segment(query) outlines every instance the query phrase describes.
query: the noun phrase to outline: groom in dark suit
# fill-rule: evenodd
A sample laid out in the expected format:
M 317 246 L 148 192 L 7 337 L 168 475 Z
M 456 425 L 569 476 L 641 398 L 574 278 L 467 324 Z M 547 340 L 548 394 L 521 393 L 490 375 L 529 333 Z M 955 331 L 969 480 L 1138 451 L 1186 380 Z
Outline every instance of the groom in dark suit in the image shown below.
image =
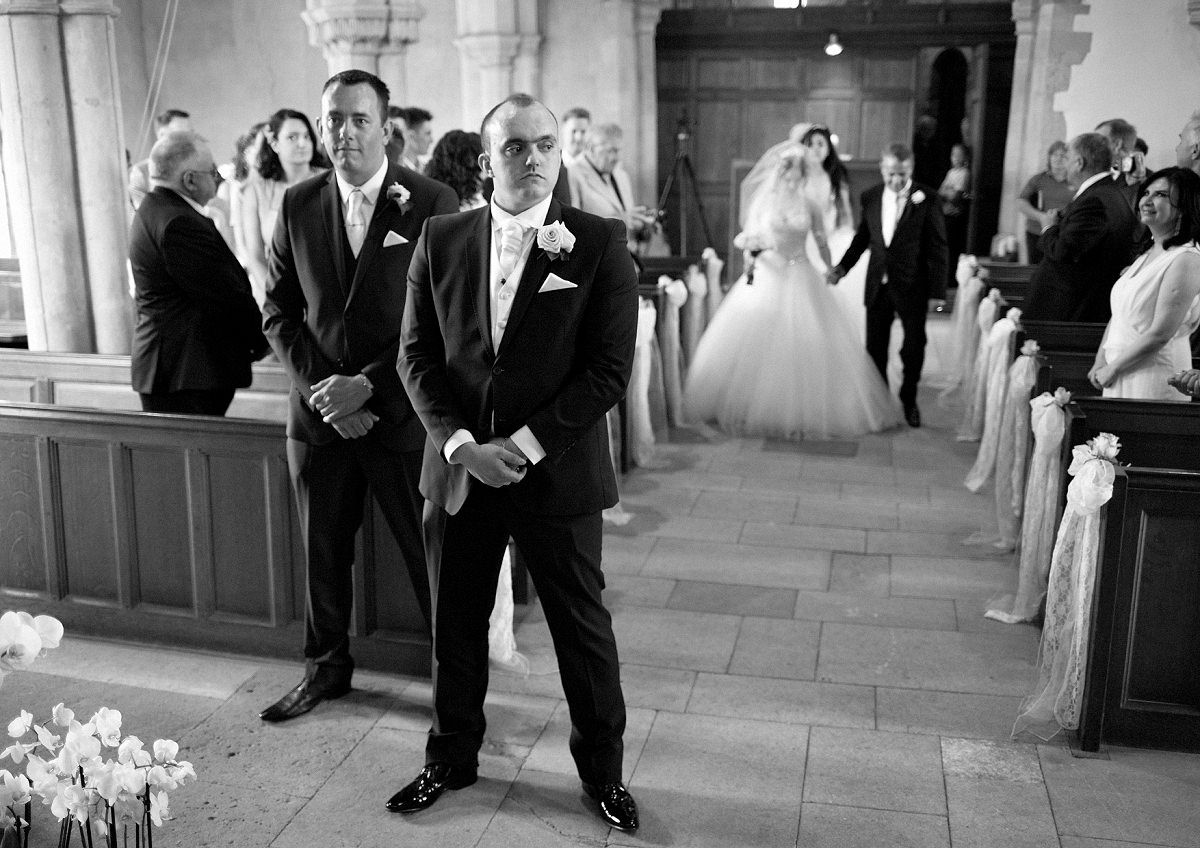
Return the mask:
M 886 383 L 891 326 L 898 314 L 904 331 L 900 354 L 904 374 L 899 394 L 908 425 L 919 428 L 921 421 L 916 399 L 926 345 L 925 319 L 929 308 L 944 305 L 948 256 L 945 226 L 935 189 L 912 182 L 914 154 L 905 144 L 893 143 L 883 151 L 880 166 L 883 183 L 865 191 L 861 198 L 861 218 L 857 231 L 840 262 L 828 272 L 827 281 L 834 285 L 855 265 L 867 247 L 870 252 L 865 288 L 867 350 Z
M 426 623 L 431 621 L 427 570 L 421 535 L 422 498 L 418 489 L 424 433 L 396 372 L 407 269 L 423 224 L 429 216 L 458 211 L 458 199 L 452 189 L 390 162 L 386 159 L 388 88 L 376 77 L 358 69 L 336 74 L 325 83 L 318 128 L 335 168 L 286 190 L 269 253 L 264 329 L 293 385 L 287 425 L 287 454 L 307 555 L 306 673 L 301 683 L 261 714 L 263 721 L 283 721 L 305 713 L 324 700 L 348 693 L 354 664 L 349 647 L 354 547 L 368 485 L 397 541 Z
M 555 118 L 542 104 L 524 95 L 512 95 L 484 117 L 482 167 L 496 184 L 489 207 L 427 221 L 409 272 L 399 371 L 428 434 L 421 488 L 427 499 L 425 526 L 434 602 L 434 715 L 422 773 L 387 802 L 390 810 L 409 814 L 430 806 L 444 791 L 474 784 L 485 730 L 489 617 L 505 544 L 513 538 L 536 585 L 555 648 L 572 723 L 570 748 L 585 790 L 609 825 L 630 831 L 638 827 L 637 806 L 621 781 L 625 711 L 610 615 L 601 602 L 601 510 L 618 501 L 604 415 L 624 394 L 632 368 L 638 304 L 636 271 L 625 246 L 625 226 L 561 205 L 551 194 L 561 163 Z

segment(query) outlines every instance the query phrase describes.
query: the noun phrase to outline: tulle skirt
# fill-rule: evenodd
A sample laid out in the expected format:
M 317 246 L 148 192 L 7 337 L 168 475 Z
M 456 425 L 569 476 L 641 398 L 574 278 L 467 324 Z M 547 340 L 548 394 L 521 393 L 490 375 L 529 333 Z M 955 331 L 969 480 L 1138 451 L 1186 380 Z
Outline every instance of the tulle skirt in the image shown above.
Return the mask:
M 752 285 L 740 278 L 730 290 L 699 343 L 688 373 L 685 398 L 690 421 L 713 421 L 730 434 L 814 439 L 851 438 L 891 427 L 901 422 L 900 408 L 862 346 L 860 334 L 812 264 L 802 258 L 790 264 L 779 254 L 771 250 L 760 255 Z

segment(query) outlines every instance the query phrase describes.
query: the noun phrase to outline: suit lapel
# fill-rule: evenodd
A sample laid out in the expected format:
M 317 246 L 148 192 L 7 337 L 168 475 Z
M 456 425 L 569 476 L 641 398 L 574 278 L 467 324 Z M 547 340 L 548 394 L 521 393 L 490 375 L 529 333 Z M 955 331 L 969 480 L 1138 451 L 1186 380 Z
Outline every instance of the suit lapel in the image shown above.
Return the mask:
M 535 239 L 523 271 L 497 355 L 497 360 L 501 357 L 510 344 L 525 314 L 549 273 L 550 259 L 546 252 L 538 246 Z M 561 219 L 561 207 L 557 200 L 552 200 L 543 224 Z
M 387 196 L 387 189 L 394 182 L 401 182 L 399 169 L 394 165 L 389 165 L 372 211 L 372 215 L 356 262 L 354 275 L 347 300 L 352 299 L 381 245 L 389 228 L 388 224 L 399 214 L 400 210 Z
M 483 339 L 487 357 L 491 361 L 494 357 L 494 346 L 491 334 L 490 274 L 491 224 L 490 206 L 485 206 L 480 209 L 475 223 L 471 231 L 471 237 L 466 250 L 468 284 L 474 287 L 471 300 L 474 306 L 476 319 Z
M 329 247 L 339 286 L 344 296 L 349 292 L 344 246 L 345 238 L 340 196 L 335 173 L 330 169 L 325 187 L 321 190 L 323 217 L 326 234 L 326 241 Z

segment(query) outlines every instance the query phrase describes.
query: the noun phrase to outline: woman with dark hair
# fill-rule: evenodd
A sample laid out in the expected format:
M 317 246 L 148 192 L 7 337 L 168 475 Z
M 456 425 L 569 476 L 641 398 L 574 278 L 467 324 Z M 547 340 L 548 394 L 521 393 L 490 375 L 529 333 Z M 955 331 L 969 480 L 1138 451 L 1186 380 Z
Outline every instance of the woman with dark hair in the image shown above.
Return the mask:
M 277 111 L 268 119 L 263 142 L 259 148 L 253 173 L 248 179 L 242 192 L 241 213 L 238 219 L 255 297 L 261 307 L 265 296 L 266 274 L 266 246 L 270 243 L 285 189 L 330 167 L 328 161 L 319 148 L 312 125 L 304 113 L 286 108 Z
M 799 124 L 792 128 L 791 137 L 800 142 L 808 152 L 811 176 L 809 182 L 811 195 L 822 211 L 824 226 L 831 254 L 838 257 L 844 254 L 854 236 L 855 224 L 850 203 L 850 189 L 849 174 L 836 148 L 836 140 L 830 129 L 822 124 Z M 832 289 L 834 298 L 850 316 L 860 339 L 865 341 L 866 321 L 864 300 L 866 263 L 860 263 Z M 819 257 L 810 247 L 809 257 L 816 265 Z
M 425 175 L 453 188 L 460 200 L 460 212 L 486 205 L 481 193 L 482 174 L 478 160 L 483 151 L 480 135 L 474 131 L 450 130 L 438 141 L 425 168 Z
M 1107 397 L 1184 401 L 1185 397 L 1168 384 L 1168 379 L 1191 366 L 1190 334 L 1200 322 L 1200 177 L 1189 169 L 1170 167 L 1151 174 L 1143 185 L 1138 202 L 1139 219 L 1147 226 L 1153 240 L 1150 248 L 1132 263 L 1115 283 L 1110 294 L 1112 314 L 1088 378 Z

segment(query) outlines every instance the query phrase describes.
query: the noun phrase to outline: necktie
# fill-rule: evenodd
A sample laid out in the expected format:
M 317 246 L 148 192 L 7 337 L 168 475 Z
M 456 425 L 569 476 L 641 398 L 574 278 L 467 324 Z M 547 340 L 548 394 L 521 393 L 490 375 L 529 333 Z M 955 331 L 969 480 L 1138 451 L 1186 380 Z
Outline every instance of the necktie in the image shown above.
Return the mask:
M 353 255 L 357 258 L 364 241 L 367 227 L 363 207 L 365 196 L 361 190 L 356 188 L 350 193 L 346 221 L 346 231 Z
M 502 283 L 512 275 L 522 250 L 524 238 L 524 226 L 515 219 L 511 219 L 503 225 L 501 232 L 501 240 L 499 256 L 499 266 L 502 278 Z

